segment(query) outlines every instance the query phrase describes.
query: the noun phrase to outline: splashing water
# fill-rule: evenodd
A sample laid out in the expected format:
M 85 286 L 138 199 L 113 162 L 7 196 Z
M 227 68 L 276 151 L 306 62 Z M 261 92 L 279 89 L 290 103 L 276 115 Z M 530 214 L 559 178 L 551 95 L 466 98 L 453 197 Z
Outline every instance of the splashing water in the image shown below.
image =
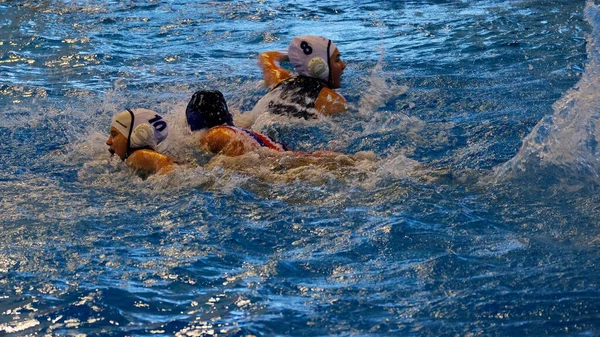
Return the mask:
M 600 198 L 594 189 L 599 164 L 595 161 L 597 130 L 598 6 L 580 0 L 327 2 L 233 1 L 68 2 L 0 1 L 0 156 L 3 166 L 0 177 L 0 333 L 9 336 L 154 336 L 301 336 L 350 335 L 381 336 L 596 336 L 600 330 L 599 256 L 600 232 Z M 284 49 L 294 35 L 324 34 L 336 42 L 346 62 L 341 92 L 350 104 L 350 112 L 316 121 L 295 121 L 251 112 L 266 91 L 255 58 L 260 51 Z M 274 136 L 296 150 L 336 150 L 344 154 L 324 159 L 306 158 L 302 166 L 288 156 L 274 157 L 259 151 L 235 158 L 209 156 L 197 149 L 184 123 L 184 107 L 194 91 L 219 88 L 224 94 L 236 120 Z M 161 113 L 170 124 L 170 135 L 162 149 L 182 163 L 171 175 L 140 179 L 106 151 L 107 128 L 113 115 L 127 107 L 149 108 Z M 486 180 L 495 166 L 495 181 Z
M 506 163 L 496 169 L 496 178 L 512 177 L 529 175 L 529 170 L 535 174 L 546 171 L 557 177 L 580 179 L 598 184 L 600 179 L 600 116 L 600 8 L 589 1 L 585 10 L 585 17 L 592 27 L 592 31 L 588 37 L 587 44 L 588 63 L 579 82 L 558 101 L 554 105 L 554 114 L 544 118 L 535 126 L 531 133 L 524 138 L 522 147 L 517 155 Z

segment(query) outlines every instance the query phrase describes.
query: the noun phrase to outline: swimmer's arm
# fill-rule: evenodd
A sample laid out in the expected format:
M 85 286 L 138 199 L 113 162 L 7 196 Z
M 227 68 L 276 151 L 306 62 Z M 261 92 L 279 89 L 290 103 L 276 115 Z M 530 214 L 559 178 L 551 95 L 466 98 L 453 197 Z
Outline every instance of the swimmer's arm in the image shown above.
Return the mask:
M 325 115 L 332 115 L 345 112 L 347 109 L 346 101 L 345 98 L 335 91 L 326 87 L 321 90 L 315 102 L 315 109 L 321 113 Z
M 268 51 L 270 52 L 261 53 L 259 56 L 259 65 L 262 70 L 265 83 L 267 87 L 271 88 L 278 84 L 282 81 L 291 77 L 291 72 L 287 70 L 280 67 L 279 63 L 284 61 L 288 61 L 289 59 L 287 55 L 278 51 Z
M 166 174 L 171 172 L 175 167 L 173 160 L 169 157 L 165 155 L 158 152 L 151 150 L 144 149 L 133 152 L 127 159 L 127 165 L 137 170 L 139 170 L 153 174 L 157 173 L 160 174 Z
M 217 154 L 222 154 L 228 156 L 238 156 L 250 151 L 252 151 L 246 145 L 244 141 L 232 130 L 224 128 L 215 127 L 207 131 L 200 139 L 200 146 L 205 150 Z
M 291 169 L 313 165 L 331 167 L 350 166 L 354 166 L 358 160 L 352 156 L 333 151 L 325 150 L 312 152 L 296 151 L 274 152 L 270 155 L 272 155 L 277 157 L 278 168 L 283 169 Z

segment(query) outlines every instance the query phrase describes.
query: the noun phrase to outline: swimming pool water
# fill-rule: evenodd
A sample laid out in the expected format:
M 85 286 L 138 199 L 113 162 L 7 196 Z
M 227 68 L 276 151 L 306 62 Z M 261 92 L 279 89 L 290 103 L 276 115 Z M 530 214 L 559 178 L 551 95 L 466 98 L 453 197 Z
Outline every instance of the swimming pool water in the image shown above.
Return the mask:
M 600 232 L 598 139 L 599 93 L 598 36 L 600 8 L 595 2 L 575 1 L 307 1 L 17 1 L 0 1 L 0 196 L 0 332 L 9 336 L 247 336 L 596 336 L 600 334 L 599 250 Z M 340 91 L 350 102 L 349 113 L 310 123 L 269 116 L 252 109 L 265 92 L 257 62 L 258 52 L 285 49 L 294 35 L 325 35 L 335 41 L 347 65 Z M 184 126 L 184 108 L 193 91 L 216 88 L 223 92 L 236 120 L 274 136 L 296 150 L 328 149 L 366 156 L 355 168 L 341 165 L 293 167 L 292 163 L 272 161 L 259 152 L 233 159 L 208 157 L 192 147 Z M 129 106 L 157 110 L 170 122 L 170 135 L 164 150 L 185 164 L 169 176 L 140 179 L 107 153 L 108 126 L 113 115 Z

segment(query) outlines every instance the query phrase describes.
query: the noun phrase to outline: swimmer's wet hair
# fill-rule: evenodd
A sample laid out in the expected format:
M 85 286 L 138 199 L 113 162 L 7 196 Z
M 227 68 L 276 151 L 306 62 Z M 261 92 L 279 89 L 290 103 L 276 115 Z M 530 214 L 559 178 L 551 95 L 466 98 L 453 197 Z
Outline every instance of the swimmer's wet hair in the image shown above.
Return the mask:
M 229 125 L 233 125 L 233 118 L 229 111 L 223 95 L 219 90 L 201 90 L 194 93 L 186 108 L 186 120 L 189 127 L 194 131 L 225 124 Z

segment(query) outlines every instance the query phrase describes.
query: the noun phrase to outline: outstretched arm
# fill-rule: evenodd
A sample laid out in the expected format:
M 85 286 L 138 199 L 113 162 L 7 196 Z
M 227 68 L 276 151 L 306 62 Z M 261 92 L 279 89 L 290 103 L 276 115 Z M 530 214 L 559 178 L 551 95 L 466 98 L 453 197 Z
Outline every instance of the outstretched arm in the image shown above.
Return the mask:
M 270 52 L 261 53 L 259 56 L 259 65 L 262 70 L 265 83 L 267 87 L 271 88 L 278 84 L 282 81 L 286 79 L 291 77 L 291 72 L 287 70 L 280 67 L 279 63 L 283 61 L 288 61 L 289 59 L 286 53 L 275 51 L 268 51 Z
M 309 166 L 317 166 L 332 169 L 355 166 L 360 162 L 366 161 L 375 162 L 378 160 L 374 153 L 359 152 L 358 154 L 349 155 L 338 152 L 325 150 L 310 152 L 298 151 L 274 152 L 270 153 L 271 156 L 275 156 L 278 168 L 287 170 Z

